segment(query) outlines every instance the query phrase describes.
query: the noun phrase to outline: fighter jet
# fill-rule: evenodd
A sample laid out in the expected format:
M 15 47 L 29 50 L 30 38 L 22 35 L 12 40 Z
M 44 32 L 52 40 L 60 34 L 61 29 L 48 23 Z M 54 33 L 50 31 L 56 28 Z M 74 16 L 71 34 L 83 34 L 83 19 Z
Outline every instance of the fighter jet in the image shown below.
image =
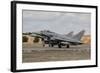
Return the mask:
M 59 34 L 54 32 L 52 32 L 48 30 L 43 30 L 45 31 L 36 32 L 31 34 L 31 36 L 35 36 L 36 37 L 41 38 L 44 43 L 43 45 L 44 47 L 46 43 L 47 45 L 48 43 L 49 47 L 54 47 L 52 46 L 58 45 L 59 48 L 63 47 L 61 46 L 66 46 L 68 49 L 70 46 L 71 45 L 78 45 L 83 44 L 81 41 L 82 36 L 83 36 L 85 31 L 83 30 L 78 33 L 75 35 L 73 35 L 73 32 L 71 32 L 66 35 Z

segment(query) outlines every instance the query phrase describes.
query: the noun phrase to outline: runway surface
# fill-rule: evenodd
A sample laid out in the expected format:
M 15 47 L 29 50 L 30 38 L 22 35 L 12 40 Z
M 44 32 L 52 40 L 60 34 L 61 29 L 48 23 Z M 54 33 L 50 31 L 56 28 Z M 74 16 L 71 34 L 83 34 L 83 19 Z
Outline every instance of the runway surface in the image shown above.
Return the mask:
M 87 50 L 87 52 L 90 48 L 90 46 L 88 45 L 81 45 L 77 46 L 72 46 L 69 48 L 64 47 L 60 48 L 56 47 L 58 46 L 54 47 L 44 47 L 39 48 L 37 47 L 29 48 L 25 48 L 21 49 L 23 50 L 23 52 L 29 53 L 27 52 L 38 51 L 47 51 L 51 50 L 49 51 L 54 50 L 52 51 L 59 50 Z
M 26 48 L 25 47 L 21 50 L 23 50 L 22 53 L 22 59 L 23 63 L 32 62 L 38 62 L 53 61 L 63 61 L 67 60 L 65 61 L 70 60 L 83 60 L 90 59 L 91 54 L 89 53 L 91 53 L 90 50 L 90 45 L 79 45 L 77 46 L 70 46 L 70 48 L 63 47 L 61 48 L 56 47 L 58 46 L 52 47 L 47 47 L 49 46 L 38 48 L 40 47 Z

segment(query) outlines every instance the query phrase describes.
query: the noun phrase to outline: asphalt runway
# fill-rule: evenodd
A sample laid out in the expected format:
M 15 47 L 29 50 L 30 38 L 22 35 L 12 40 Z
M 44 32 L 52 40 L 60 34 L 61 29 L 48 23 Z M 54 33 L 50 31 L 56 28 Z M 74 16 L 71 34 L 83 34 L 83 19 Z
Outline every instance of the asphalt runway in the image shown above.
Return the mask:
M 63 47 L 61 48 L 56 47 L 58 46 L 54 47 L 44 47 L 39 48 L 37 47 L 29 48 L 25 48 L 21 49 L 23 50 L 23 52 L 29 53 L 27 52 L 38 51 L 59 51 L 63 50 L 61 51 L 68 50 L 81 50 L 79 51 L 83 50 L 87 50 L 87 52 L 90 48 L 90 45 L 80 45 L 76 46 L 70 46 L 70 48 Z
M 32 62 L 38 62 L 53 61 L 63 61 L 67 60 L 65 61 L 70 60 L 83 60 L 90 59 L 91 54 L 90 49 L 90 45 L 79 45 L 77 46 L 70 46 L 70 48 L 63 47 L 61 48 L 56 47 L 58 46 L 52 47 L 47 47 L 49 46 L 39 48 L 35 47 L 31 48 L 23 48 L 22 51 L 22 59 L 23 63 Z

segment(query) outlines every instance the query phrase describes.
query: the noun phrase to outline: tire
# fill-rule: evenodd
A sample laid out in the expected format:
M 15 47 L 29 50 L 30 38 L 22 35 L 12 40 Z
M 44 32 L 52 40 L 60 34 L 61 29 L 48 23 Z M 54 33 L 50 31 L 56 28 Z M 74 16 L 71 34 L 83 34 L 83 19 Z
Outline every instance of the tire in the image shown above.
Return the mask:
M 51 43 L 51 47 L 54 47 L 53 43 L 52 45 Z
M 70 48 L 69 44 L 68 46 L 67 44 L 67 48 Z
M 58 44 L 58 47 L 61 48 L 61 44 Z

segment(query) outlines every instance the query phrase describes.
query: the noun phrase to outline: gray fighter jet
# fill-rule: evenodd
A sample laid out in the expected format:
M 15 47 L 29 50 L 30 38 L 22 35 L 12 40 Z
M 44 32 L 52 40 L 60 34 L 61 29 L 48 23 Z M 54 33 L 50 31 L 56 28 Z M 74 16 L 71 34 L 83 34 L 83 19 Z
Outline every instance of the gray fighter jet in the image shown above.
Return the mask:
M 63 47 L 61 46 L 66 46 L 68 49 L 70 46 L 71 45 L 78 45 L 83 44 L 81 41 L 82 36 L 83 36 L 85 31 L 83 30 L 78 33 L 75 35 L 73 35 L 73 32 L 71 32 L 66 35 L 59 34 L 54 32 L 52 32 L 48 30 L 43 30 L 45 31 L 36 32 L 31 34 L 31 36 L 35 36 L 36 37 L 41 38 L 44 43 L 43 45 L 44 47 L 46 43 L 47 45 L 48 43 L 49 47 L 54 47 L 52 46 L 58 45 L 59 48 Z

